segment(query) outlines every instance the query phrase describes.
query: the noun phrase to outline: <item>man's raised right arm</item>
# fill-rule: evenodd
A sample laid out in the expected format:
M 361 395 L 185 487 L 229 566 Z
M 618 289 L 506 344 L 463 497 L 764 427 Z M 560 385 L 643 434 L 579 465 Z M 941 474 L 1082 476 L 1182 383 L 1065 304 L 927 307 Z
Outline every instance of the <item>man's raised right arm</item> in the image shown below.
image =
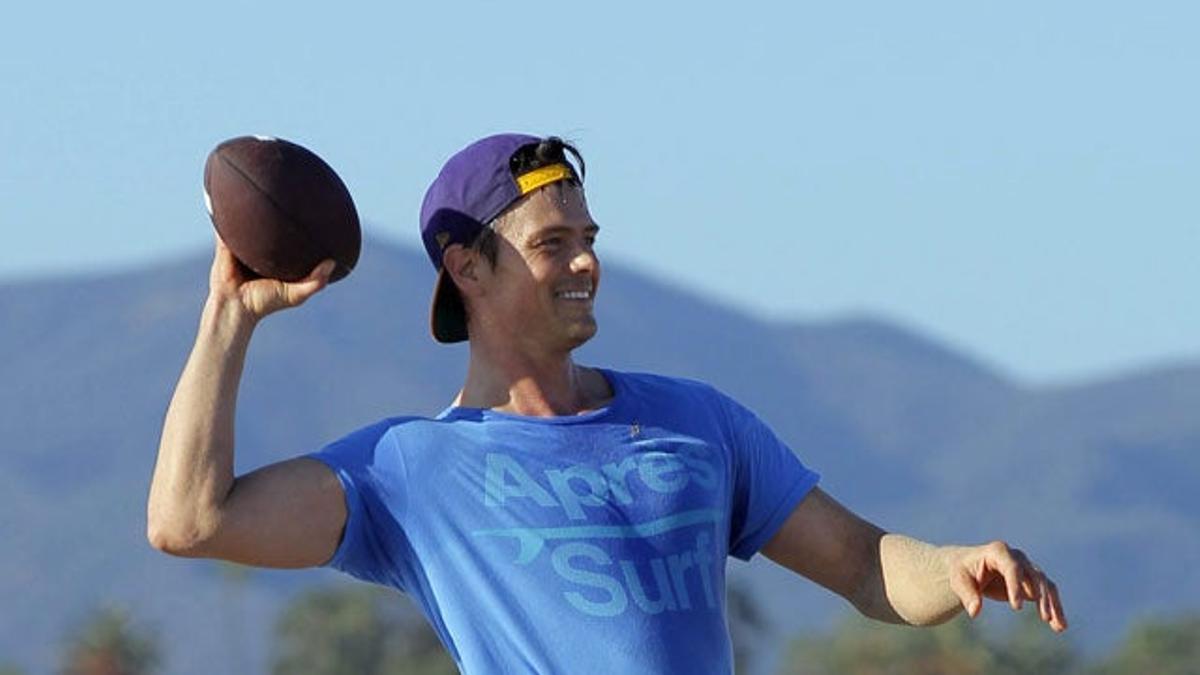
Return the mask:
M 257 322 L 274 311 L 298 306 L 325 286 L 333 265 L 327 260 L 302 282 L 286 283 L 267 279 L 245 280 L 229 250 L 219 240 L 210 277 L 210 292 L 204 307 L 197 338 L 168 408 L 149 494 L 147 513 L 147 537 L 155 548 L 177 556 L 219 558 L 250 565 L 273 567 L 306 567 L 324 564 L 336 549 L 346 517 L 343 489 L 332 471 L 316 460 L 298 458 L 276 463 L 241 476 L 234 476 L 234 422 L 237 392 L 250 339 Z

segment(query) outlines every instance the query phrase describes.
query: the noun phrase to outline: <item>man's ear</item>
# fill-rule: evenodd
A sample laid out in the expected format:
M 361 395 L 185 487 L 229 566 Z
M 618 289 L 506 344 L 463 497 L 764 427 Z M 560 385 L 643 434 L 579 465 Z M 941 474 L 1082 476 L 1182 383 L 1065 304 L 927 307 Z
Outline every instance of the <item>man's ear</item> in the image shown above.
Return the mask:
M 459 244 L 453 244 L 443 251 L 443 265 L 463 295 L 476 295 L 481 286 L 478 274 L 478 268 L 479 259 L 478 252 Z

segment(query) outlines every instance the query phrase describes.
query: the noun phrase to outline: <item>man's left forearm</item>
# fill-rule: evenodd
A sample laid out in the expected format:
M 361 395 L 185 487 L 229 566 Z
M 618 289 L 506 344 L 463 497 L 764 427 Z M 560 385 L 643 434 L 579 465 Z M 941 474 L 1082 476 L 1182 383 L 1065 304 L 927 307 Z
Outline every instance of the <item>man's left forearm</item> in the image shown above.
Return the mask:
M 1042 620 L 1058 633 L 1067 629 L 1067 622 L 1057 587 L 1051 579 L 1020 550 L 1000 541 L 974 546 L 936 546 L 898 534 L 884 534 L 878 540 L 878 579 L 872 584 L 865 584 L 868 600 L 856 605 L 868 615 L 878 619 L 915 625 L 934 625 L 947 621 L 964 608 L 972 618 L 980 613 L 985 598 L 1005 602 L 1018 611 L 1026 601 L 1034 603 Z
M 874 619 L 919 626 L 937 625 L 950 619 L 963 609 L 962 602 L 952 589 L 949 577 L 949 559 L 960 547 L 936 546 L 904 535 L 889 533 L 883 535 L 878 542 L 879 570 L 880 577 L 868 593 L 875 596 L 858 607 Z
M 1067 621 L 1056 584 L 1020 550 L 1000 541 L 974 546 L 936 546 L 902 535 L 888 533 L 850 511 L 819 488 L 812 489 L 762 550 L 772 560 L 848 599 L 863 615 L 882 621 L 915 625 L 934 625 L 947 621 L 964 608 L 972 618 L 981 612 L 984 599 L 1005 601 L 1016 611 L 1027 601 L 1035 604 L 1042 620 L 1058 633 L 1067 629 Z

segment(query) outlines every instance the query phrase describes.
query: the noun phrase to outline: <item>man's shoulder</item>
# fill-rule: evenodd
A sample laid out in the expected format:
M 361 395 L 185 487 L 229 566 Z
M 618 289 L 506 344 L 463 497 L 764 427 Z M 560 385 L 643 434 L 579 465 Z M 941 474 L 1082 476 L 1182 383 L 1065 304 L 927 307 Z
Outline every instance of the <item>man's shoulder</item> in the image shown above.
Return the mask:
M 386 418 L 356 429 L 329 443 L 309 456 L 336 467 L 389 467 L 402 465 L 406 461 L 403 456 L 424 448 L 441 448 L 451 441 L 449 435 L 454 422 L 438 417 L 406 416 L 395 416 Z
M 711 384 L 696 379 L 652 373 L 605 370 L 601 369 L 603 373 L 610 378 L 619 389 L 638 395 L 654 398 L 668 397 L 719 401 L 729 398 Z
M 332 448 L 349 446 L 363 448 L 377 446 L 390 436 L 397 434 L 418 433 L 423 429 L 428 429 L 441 424 L 438 418 L 433 418 L 417 416 L 395 416 L 382 419 L 352 431 L 326 446 Z

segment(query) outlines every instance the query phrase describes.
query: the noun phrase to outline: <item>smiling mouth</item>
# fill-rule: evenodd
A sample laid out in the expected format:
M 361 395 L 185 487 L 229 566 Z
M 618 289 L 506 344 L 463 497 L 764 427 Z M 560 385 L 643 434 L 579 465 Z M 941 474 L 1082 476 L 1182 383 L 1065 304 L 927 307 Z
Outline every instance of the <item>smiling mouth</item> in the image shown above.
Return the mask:
M 557 299 L 570 300 L 575 301 L 592 300 L 594 288 L 589 287 L 565 289 L 557 291 L 553 296 Z

